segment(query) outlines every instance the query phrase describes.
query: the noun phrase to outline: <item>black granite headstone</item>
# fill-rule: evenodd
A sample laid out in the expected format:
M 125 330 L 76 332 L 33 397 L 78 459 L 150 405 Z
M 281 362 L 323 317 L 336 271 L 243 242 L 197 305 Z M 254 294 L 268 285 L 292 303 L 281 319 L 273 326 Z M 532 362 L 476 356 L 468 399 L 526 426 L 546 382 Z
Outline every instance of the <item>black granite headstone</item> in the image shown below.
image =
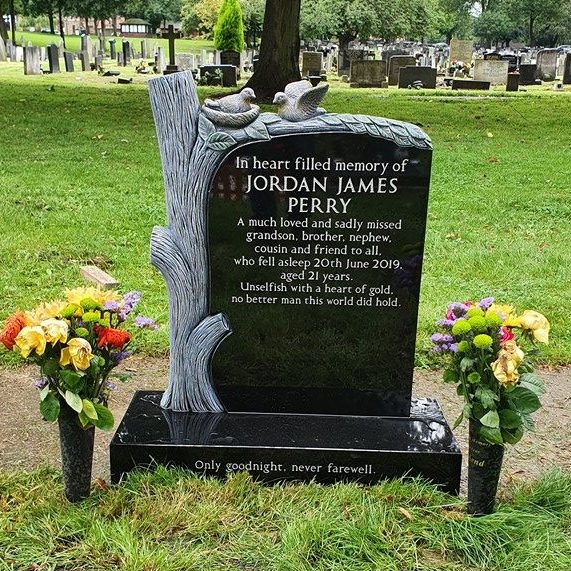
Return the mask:
M 130 42 L 126 40 L 122 40 L 122 66 L 126 66 L 130 63 L 131 59 L 131 49 Z
M 215 74 L 220 73 L 221 75 L 221 83 L 219 82 L 211 83 L 214 85 L 221 85 L 225 87 L 235 87 L 237 84 L 237 68 L 232 65 L 201 65 L 199 68 L 201 78 L 207 78 L 207 74 L 212 77 L 215 77 Z
M 408 66 L 399 68 L 398 88 L 407 88 L 417 82 L 422 83 L 422 87 L 428 89 L 436 89 L 437 69 L 429 66 Z
M 115 60 L 117 56 L 116 47 L 116 41 L 115 39 L 111 39 L 109 40 L 110 54 L 110 59 Z
M 467 79 L 454 78 L 452 82 L 452 90 L 490 90 L 490 81 L 479 81 Z
M 563 78 L 562 81 L 564 85 L 568 85 L 571 84 L 571 53 L 567 53 L 565 57 L 564 64 Z
M 60 73 L 59 60 L 59 51 L 57 45 L 52 44 L 47 47 L 47 56 L 49 65 L 49 69 L 50 73 Z
M 64 51 L 64 60 L 66 72 L 74 72 L 74 54 L 70 52 Z
M 520 85 L 524 86 L 529 85 L 534 85 L 536 81 L 537 73 L 537 64 L 520 64 L 519 68 L 520 76 Z
M 240 71 L 241 67 L 240 62 L 240 53 L 232 51 L 221 51 L 220 54 L 220 65 L 231 65 L 236 67 L 237 72 L 237 79 L 240 80 Z
M 167 179 L 168 228 L 155 228 L 151 246 L 152 258 L 169 282 L 171 342 L 169 384 L 165 393 L 137 392 L 111 443 L 111 475 L 115 482 L 131 469 L 164 462 L 218 477 L 241 470 L 265 481 L 298 480 L 375 482 L 383 478 L 422 475 L 452 492 L 459 492 L 461 454 L 436 402 L 411 398 L 420 284 L 423 258 L 432 150 L 428 137 L 415 125 L 364 115 L 323 114 L 298 122 L 256 109 L 226 115 L 211 104 L 200 107 L 190 73 L 182 72 L 148 82 Z

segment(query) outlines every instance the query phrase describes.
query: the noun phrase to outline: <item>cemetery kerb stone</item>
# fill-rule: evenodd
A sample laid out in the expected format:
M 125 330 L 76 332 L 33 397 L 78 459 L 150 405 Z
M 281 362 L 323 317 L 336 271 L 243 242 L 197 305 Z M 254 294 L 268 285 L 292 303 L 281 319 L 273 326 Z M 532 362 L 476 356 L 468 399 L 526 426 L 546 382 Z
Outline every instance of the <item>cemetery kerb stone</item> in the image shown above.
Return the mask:
M 430 66 L 407 66 L 400 68 L 399 72 L 398 87 L 401 88 L 406 88 L 417 81 L 421 82 L 423 88 L 432 89 L 436 89 L 437 73 L 437 69 Z
M 258 480 L 377 481 L 383 478 L 421 475 L 457 494 L 462 456 L 435 400 L 411 398 L 418 307 L 432 154 L 430 138 L 416 125 L 375 117 L 327 113 L 294 123 L 272 113 L 261 113 L 255 106 L 245 113 L 227 114 L 200 106 L 190 71 L 151 79 L 149 89 L 162 160 L 167 202 L 168 227 L 153 228 L 150 258 L 166 279 L 169 296 L 170 348 L 169 382 L 166 391 L 137 392 L 110 445 L 112 481 L 116 482 L 131 469 L 159 463 L 182 466 L 196 472 L 222 477 L 236 471 L 247 471 Z
M 508 72 L 509 62 L 504 60 L 491 60 L 477 59 L 474 63 L 474 81 L 487 81 L 494 85 L 506 85 Z
M 571 53 L 567 53 L 565 56 L 564 64 L 563 77 L 563 81 L 562 79 L 563 84 L 567 85 L 571 84 Z
M 556 78 L 556 73 L 558 53 L 556 49 L 546 49 L 538 51 L 536 59 L 537 67 L 537 77 L 543 81 L 554 81 Z
M 390 86 L 394 86 L 398 85 L 399 71 L 401 67 L 412 66 L 416 66 L 416 57 L 408 55 L 399 55 L 397 56 L 391 56 L 389 60 L 389 64 L 388 83 Z
M 386 73 L 386 62 L 382 60 L 355 60 L 351 62 L 350 71 L 350 87 L 376 87 L 381 88 L 387 82 Z
M 479 81 L 470 79 L 454 78 L 452 81 L 452 90 L 490 90 L 490 81 Z
M 453 38 L 450 43 L 449 59 L 450 63 L 460 61 L 468 64 L 472 62 L 473 52 L 474 46 L 472 40 L 461 40 Z

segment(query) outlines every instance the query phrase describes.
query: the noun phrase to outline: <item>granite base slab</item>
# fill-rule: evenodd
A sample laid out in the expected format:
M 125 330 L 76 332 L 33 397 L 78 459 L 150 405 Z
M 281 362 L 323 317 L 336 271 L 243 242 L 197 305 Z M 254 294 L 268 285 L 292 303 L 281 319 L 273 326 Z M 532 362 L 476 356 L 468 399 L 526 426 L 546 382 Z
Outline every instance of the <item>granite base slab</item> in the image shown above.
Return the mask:
M 409 417 L 244 412 L 230 413 L 179 413 L 160 409 L 161 391 L 137 391 L 110 444 L 111 476 L 115 484 L 133 469 L 145 469 L 160 464 L 182 467 L 209 476 L 224 477 L 230 472 L 247 471 L 256 479 L 268 483 L 282 481 L 317 481 L 323 483 L 350 481 L 372 484 L 386 478 L 421 476 L 440 486 L 446 491 L 457 494 L 460 486 L 461 452 L 436 401 L 429 399 L 413 399 Z

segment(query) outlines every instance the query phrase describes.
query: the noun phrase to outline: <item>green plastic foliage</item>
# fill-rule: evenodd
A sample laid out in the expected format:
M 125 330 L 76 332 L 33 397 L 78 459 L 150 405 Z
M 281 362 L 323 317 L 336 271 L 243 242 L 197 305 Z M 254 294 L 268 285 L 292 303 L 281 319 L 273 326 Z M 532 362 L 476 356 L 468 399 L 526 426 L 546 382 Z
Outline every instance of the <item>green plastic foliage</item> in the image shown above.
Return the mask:
M 244 47 L 244 35 L 242 11 L 238 0 L 224 0 L 214 30 L 214 43 L 217 50 L 224 51 L 242 52 Z

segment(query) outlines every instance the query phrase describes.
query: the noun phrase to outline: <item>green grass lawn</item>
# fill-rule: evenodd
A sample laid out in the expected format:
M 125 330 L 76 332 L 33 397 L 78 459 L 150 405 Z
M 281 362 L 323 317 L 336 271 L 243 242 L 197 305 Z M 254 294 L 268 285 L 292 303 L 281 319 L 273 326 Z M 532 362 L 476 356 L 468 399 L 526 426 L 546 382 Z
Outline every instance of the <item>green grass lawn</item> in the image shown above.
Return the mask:
M 42 33 L 26 32 L 22 32 L 18 31 L 16 35 L 17 42 L 21 44 L 21 38 L 24 38 L 24 45 L 27 45 L 29 41 L 34 46 L 47 46 L 54 43 L 59 46 L 61 38 L 58 34 L 54 35 Z M 176 48 L 177 52 L 186 53 L 199 52 L 203 49 L 214 50 L 214 46 L 212 41 L 200 39 L 176 39 Z M 79 36 L 71 35 L 73 36 L 66 36 L 66 49 L 70 51 L 80 51 L 81 42 Z M 161 46 L 166 49 L 168 48 L 168 39 L 152 37 L 147 39 L 151 48 L 156 45 Z M 133 38 L 125 37 L 124 39 L 131 41 L 136 51 L 139 51 L 141 38 Z M 98 37 L 94 35 L 90 35 L 93 44 L 98 46 Z M 120 44 L 123 37 L 117 37 L 117 48 L 120 52 Z M 112 37 L 108 36 L 107 41 Z
M 571 279 L 571 204 L 569 200 L 569 169 L 571 165 L 571 95 L 533 89 L 507 98 L 497 90 L 488 98 L 431 97 L 429 92 L 366 89 L 356 91 L 336 81 L 324 103 L 330 112 L 368 113 L 413 122 L 423 127 L 434 141 L 434 157 L 420 314 L 417 365 L 430 364 L 427 338 L 448 302 L 491 295 L 520 309 L 533 308 L 545 314 L 552 323 L 552 342 L 544 354 L 550 364 L 571 363 L 570 298 L 567 287 Z M 163 279 L 147 260 L 152 226 L 166 223 L 160 160 L 144 78 L 136 77 L 134 85 L 115 85 L 114 80 L 86 73 L 23 77 L 20 64 L 1 64 L 0 144 L 0 317 L 59 295 L 63 288 L 81 283 L 78 266 L 93 261 L 117 277 L 124 288 L 144 291 L 143 311 L 158 318 L 163 330 L 144 339 L 144 350 L 154 354 L 167 352 L 167 300 Z M 200 89 L 201 98 L 212 92 Z
M 316 484 L 262 486 L 251 481 L 244 473 L 231 477 L 225 482 L 201 479 L 180 471 L 159 468 L 154 474 L 135 474 L 120 486 L 98 491 L 82 504 L 70 504 L 63 500 L 60 473 L 50 470 L 14 474 L 0 473 L 0 570 L 179 571 L 440 571 L 568 571 L 571 567 L 571 475 L 553 472 L 534 482 L 509 486 L 496 514 L 475 518 L 466 516 L 463 501 L 416 480 L 405 484 L 395 480 L 370 487 L 351 485 L 320 486 Z

